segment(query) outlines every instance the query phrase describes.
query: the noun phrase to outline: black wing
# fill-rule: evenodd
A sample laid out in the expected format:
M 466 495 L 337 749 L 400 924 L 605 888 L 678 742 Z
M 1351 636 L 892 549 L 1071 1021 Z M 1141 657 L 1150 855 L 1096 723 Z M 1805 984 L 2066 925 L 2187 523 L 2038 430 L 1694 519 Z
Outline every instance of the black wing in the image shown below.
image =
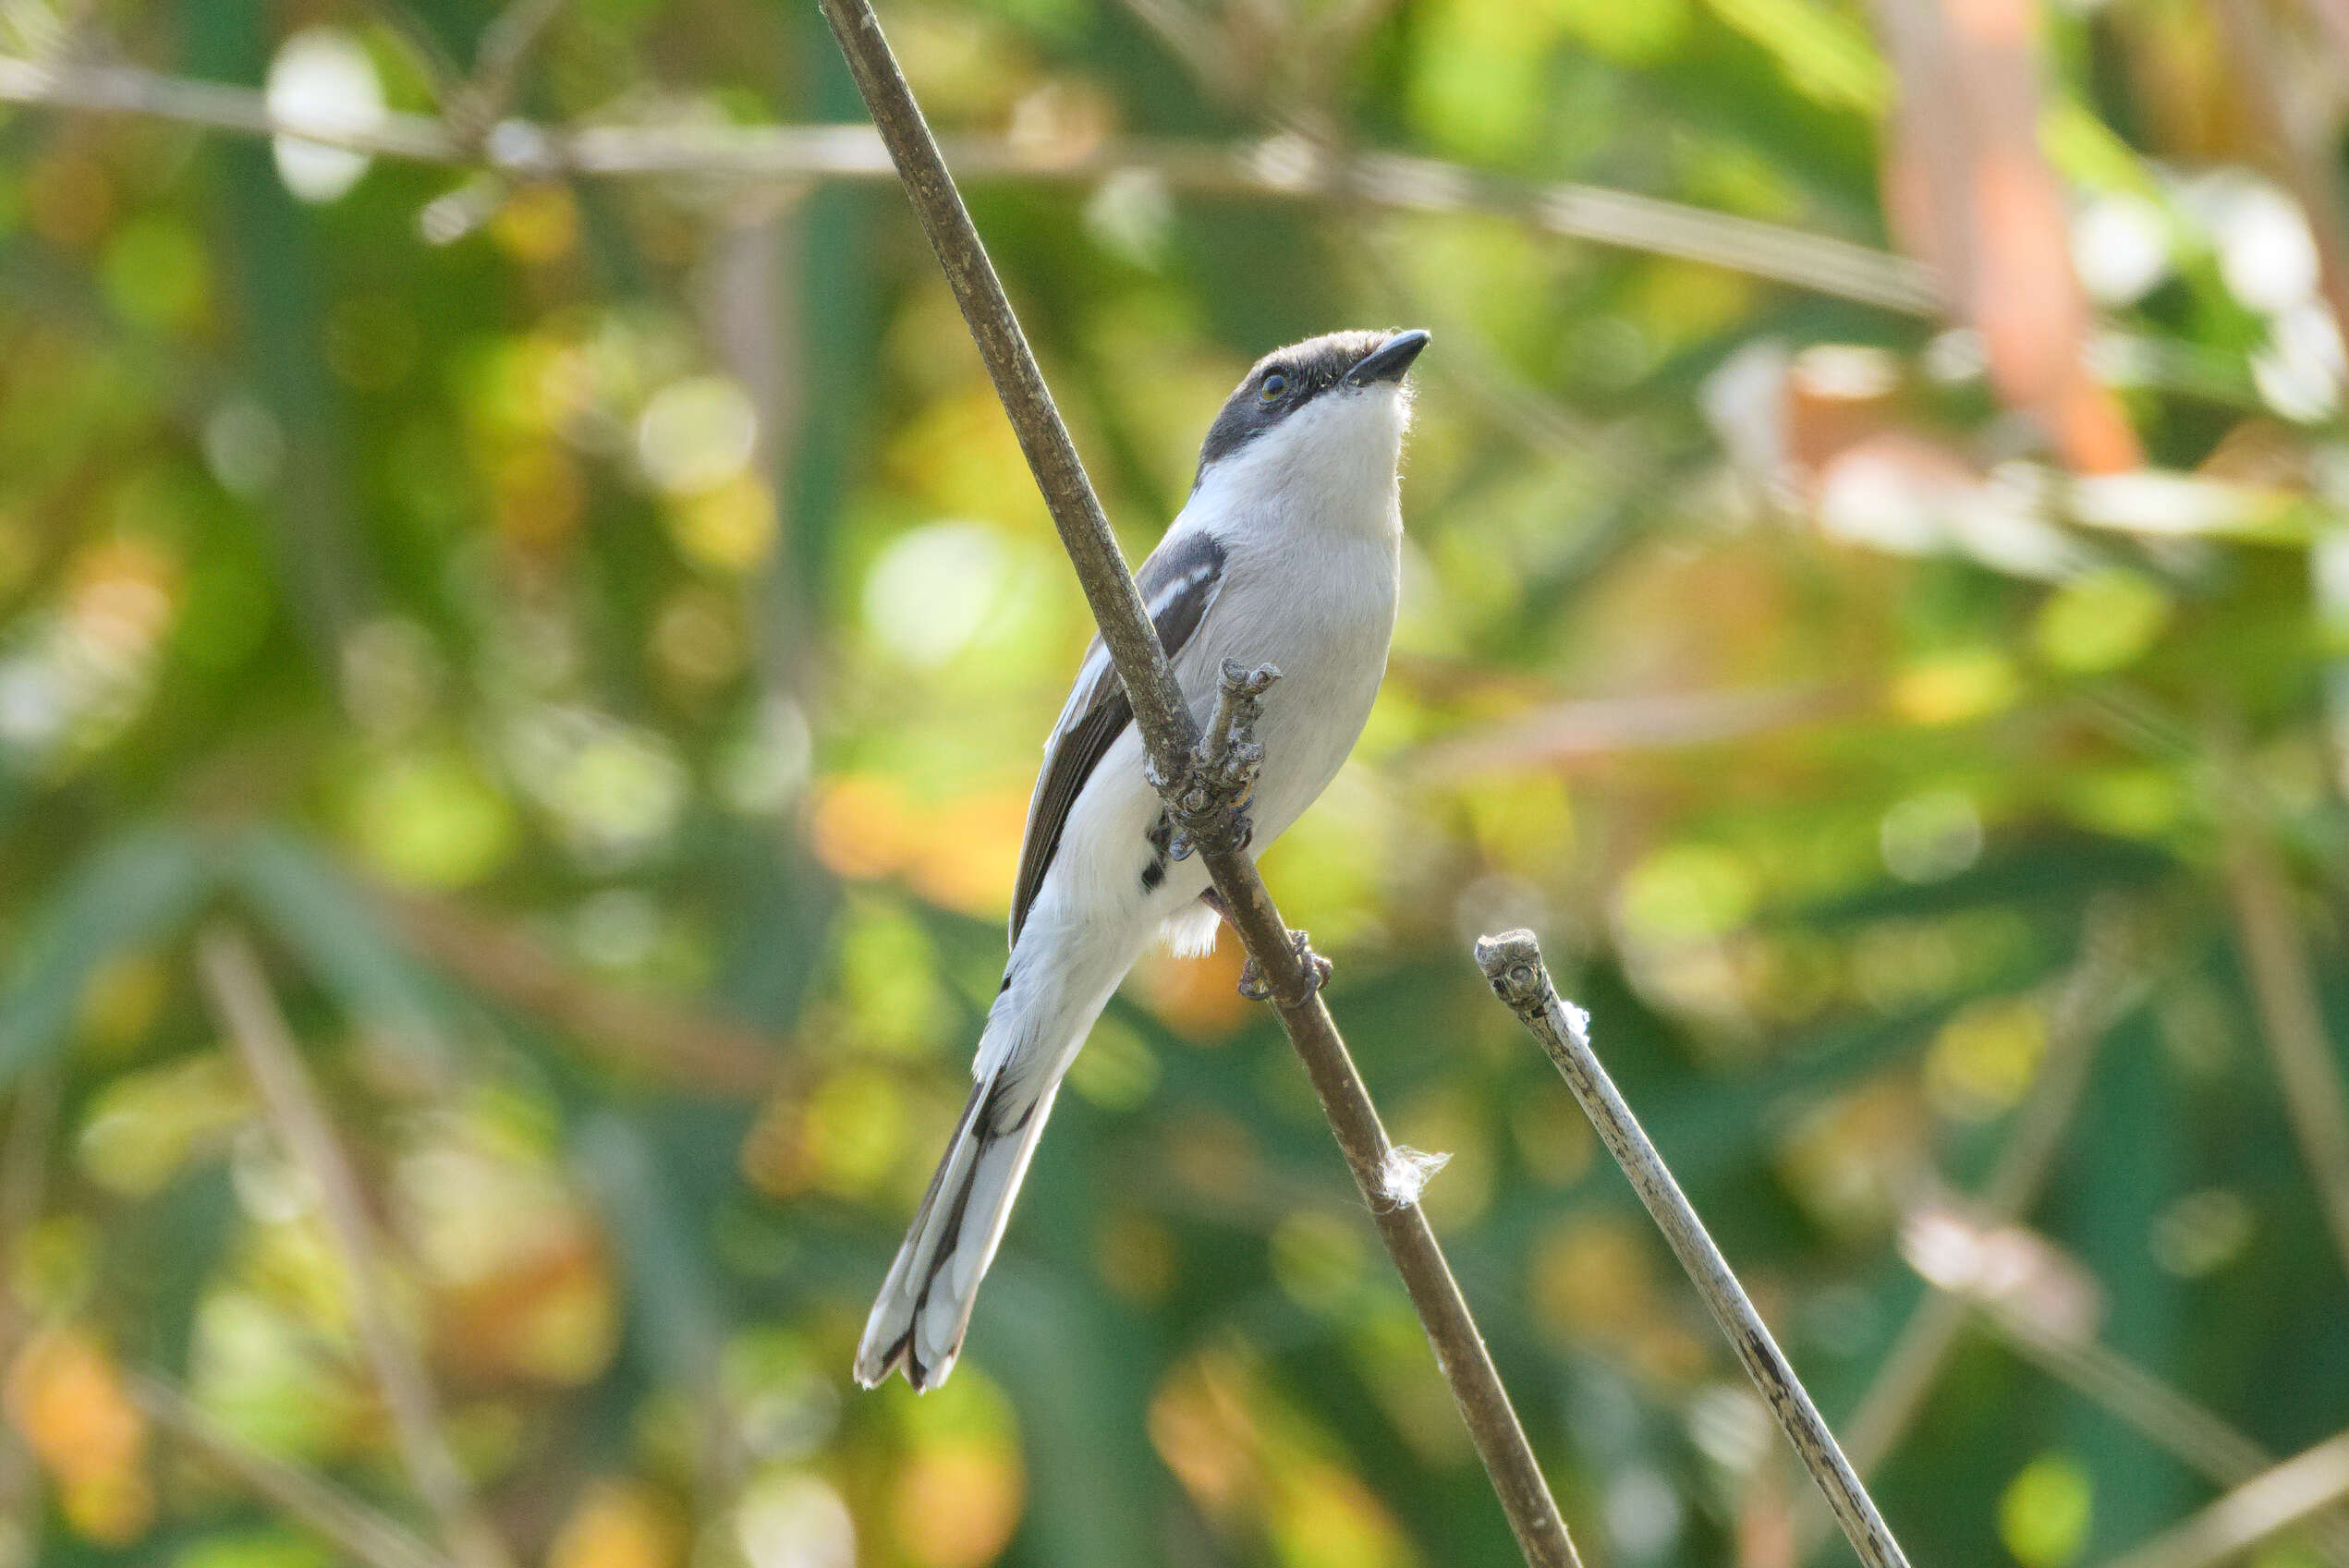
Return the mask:
M 1046 760 L 1032 799 L 1012 908 L 1011 941 L 1016 945 L 1028 910 L 1055 856 L 1070 809 L 1104 754 L 1132 720 L 1130 704 L 1098 635 L 1089 647 L 1070 700 L 1047 745 Z M 1190 533 L 1161 542 L 1137 574 L 1138 586 L 1169 660 L 1176 656 L 1198 629 L 1220 589 L 1226 554 L 1222 545 L 1203 534 Z

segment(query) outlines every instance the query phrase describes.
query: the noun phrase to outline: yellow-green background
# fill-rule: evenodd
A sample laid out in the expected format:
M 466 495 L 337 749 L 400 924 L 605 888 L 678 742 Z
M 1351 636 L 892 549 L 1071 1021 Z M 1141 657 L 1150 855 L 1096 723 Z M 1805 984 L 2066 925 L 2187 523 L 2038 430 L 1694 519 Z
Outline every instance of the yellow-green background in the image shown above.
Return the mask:
M 1039 745 L 1089 630 L 1081 600 L 927 249 L 887 184 L 496 178 L 381 160 L 328 200 L 297 199 L 265 143 L 152 119 L 0 110 L 0 1102 L 3 1563 L 313 1568 L 333 1550 L 190 1458 L 129 1401 L 131 1372 L 176 1381 L 233 1433 L 430 1534 L 377 1396 L 314 1189 L 283 1152 L 194 978 L 194 933 L 213 918 L 254 940 L 357 1171 L 457 1452 L 517 1562 L 563 1568 L 1496 1564 L 1509 1538 L 1345 1172 L 1280 1035 L 1231 992 L 1235 959 L 1143 965 L 1072 1075 L 951 1385 L 923 1401 L 846 1379 L 862 1313 L 966 1090 Z M 1425 1200 L 1588 1562 L 1781 1565 L 1800 1482 L 1697 1303 L 1540 1055 L 1480 987 L 1466 946 L 1478 930 L 1532 923 L 1619 1078 L 1832 1421 L 1851 1415 L 1925 1291 L 1900 1246 L 1924 1203 L 1981 1184 L 2041 1076 L 2058 993 L 2099 911 L 2120 911 L 2140 966 L 2027 1222 L 2049 1270 L 2017 1309 L 2125 1356 L 2278 1455 L 2349 1426 L 2349 1297 L 2247 985 L 2221 828 L 2337 1011 L 2349 842 L 2317 559 L 2338 519 L 2340 376 L 2319 331 L 2229 270 L 2230 225 L 2276 224 L 2257 117 L 2198 6 L 2114 0 L 2038 16 L 2049 158 L 2065 203 L 2154 235 L 2159 273 L 2098 318 L 2185 372 L 2112 392 L 2152 463 L 2257 485 L 2258 528 L 2077 527 L 2042 446 L 1932 321 L 1702 264 L 1566 240 L 1516 218 L 1194 193 L 1148 176 L 974 185 L 972 206 L 1119 530 L 1137 556 L 1182 502 L 1206 421 L 1257 354 L 1343 325 L 1430 326 L 1405 481 L 1407 587 L 1393 671 L 1355 762 L 1263 864 L 1275 896 L 1338 966 L 1329 1000 L 1398 1139 L 1452 1156 Z M 883 18 L 941 129 L 1050 148 L 1132 135 L 1223 145 L 1288 128 L 1526 180 L 1579 179 L 1882 248 L 1880 174 L 1894 84 L 1865 7 L 1810 0 L 901 0 Z M 2215 1483 L 1976 1322 L 1963 1329 L 1877 1490 L 1919 1565 L 2100 1563 L 2211 1500 Z M 523 60 L 514 110 L 542 122 L 746 125 L 859 117 L 813 6 L 747 0 L 568 0 Z M 1798 384 L 1891 386 L 1867 414 L 2021 492 L 2077 561 L 2020 576 L 1948 545 L 1903 553 L 1828 536 L 1801 478 L 1734 462 L 1702 407 L 1779 346 Z M 363 66 L 396 109 L 434 112 L 434 59 L 469 61 L 494 10 L 478 1 L 8 0 L 0 50 L 258 87 L 292 47 Z M 2337 148 L 2336 56 L 2288 6 L 2289 101 Z M 2317 369 L 2282 384 L 2275 345 L 2294 330 Z M 2288 1537 L 2262 1568 L 2319 1560 Z

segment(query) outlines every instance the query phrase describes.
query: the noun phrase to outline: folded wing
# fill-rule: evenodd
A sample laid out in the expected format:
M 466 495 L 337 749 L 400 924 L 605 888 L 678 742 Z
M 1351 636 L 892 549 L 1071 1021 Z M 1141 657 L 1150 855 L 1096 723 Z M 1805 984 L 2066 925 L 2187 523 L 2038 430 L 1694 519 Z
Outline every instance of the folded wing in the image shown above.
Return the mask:
M 1070 699 L 1046 746 L 1046 758 L 1031 802 L 1012 908 L 1010 933 L 1016 947 L 1028 913 L 1056 855 L 1072 807 L 1110 747 L 1133 720 L 1128 699 L 1098 635 L 1088 650 Z M 1146 560 L 1136 580 L 1167 657 L 1174 660 L 1195 635 L 1214 603 L 1223 581 L 1226 553 L 1215 540 L 1200 533 L 1170 534 Z

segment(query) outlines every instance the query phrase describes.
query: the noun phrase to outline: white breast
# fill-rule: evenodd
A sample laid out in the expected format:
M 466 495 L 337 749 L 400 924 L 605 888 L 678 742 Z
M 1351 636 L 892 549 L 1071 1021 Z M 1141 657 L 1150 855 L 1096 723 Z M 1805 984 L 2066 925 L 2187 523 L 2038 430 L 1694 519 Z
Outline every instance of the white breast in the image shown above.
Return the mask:
M 1402 531 L 1396 467 L 1408 415 L 1408 399 L 1394 387 L 1333 391 L 1221 462 L 1205 476 L 1178 526 L 1207 526 L 1225 546 L 1228 557 L 1221 600 L 1177 671 L 1202 723 L 1211 712 L 1218 670 L 1224 658 L 1277 664 L 1284 677 L 1269 693 L 1258 733 L 1267 755 L 1252 812 L 1260 852 L 1307 808 L 1337 772 L 1358 737 L 1382 679 L 1395 618 Z
M 1326 395 L 1216 465 L 1195 492 L 1173 529 L 1210 531 L 1225 549 L 1225 568 L 1214 605 L 1173 667 L 1200 724 L 1211 718 L 1223 661 L 1275 664 L 1284 677 L 1270 690 L 1257 732 L 1266 756 L 1250 811 L 1260 854 L 1310 806 L 1339 771 L 1358 737 L 1382 679 L 1395 617 L 1402 533 L 1395 468 L 1406 413 L 1405 401 L 1389 387 Z M 1207 881 L 1197 857 L 1170 866 L 1156 889 L 1143 890 L 1136 881 L 1161 807 L 1145 778 L 1139 735 L 1130 727 L 1107 751 L 1072 808 L 1060 847 L 1028 918 L 1121 950 L 1197 897 Z
M 1211 647 L 1199 650 L 1199 668 L 1184 684 L 1203 723 L 1211 714 L 1215 677 L 1224 658 L 1278 666 L 1283 677 L 1268 694 L 1257 734 L 1266 756 L 1252 811 L 1260 850 L 1296 820 L 1335 775 L 1361 733 L 1382 678 L 1394 622 L 1399 559 L 1397 543 L 1358 534 L 1349 538 L 1320 538 L 1308 553 L 1300 540 L 1276 538 L 1270 549 L 1291 557 L 1260 576 L 1241 569 L 1258 565 L 1235 553 L 1225 601 L 1219 604 Z

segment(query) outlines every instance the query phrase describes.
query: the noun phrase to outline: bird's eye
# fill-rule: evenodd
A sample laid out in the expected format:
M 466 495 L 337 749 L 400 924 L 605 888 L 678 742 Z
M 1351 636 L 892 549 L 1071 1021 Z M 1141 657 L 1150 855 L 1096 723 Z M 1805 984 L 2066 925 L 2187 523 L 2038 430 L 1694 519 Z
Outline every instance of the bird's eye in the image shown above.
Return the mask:
M 1284 373 L 1276 371 L 1267 374 L 1260 384 L 1260 395 L 1262 400 L 1269 403 L 1277 399 L 1287 391 L 1288 380 Z

